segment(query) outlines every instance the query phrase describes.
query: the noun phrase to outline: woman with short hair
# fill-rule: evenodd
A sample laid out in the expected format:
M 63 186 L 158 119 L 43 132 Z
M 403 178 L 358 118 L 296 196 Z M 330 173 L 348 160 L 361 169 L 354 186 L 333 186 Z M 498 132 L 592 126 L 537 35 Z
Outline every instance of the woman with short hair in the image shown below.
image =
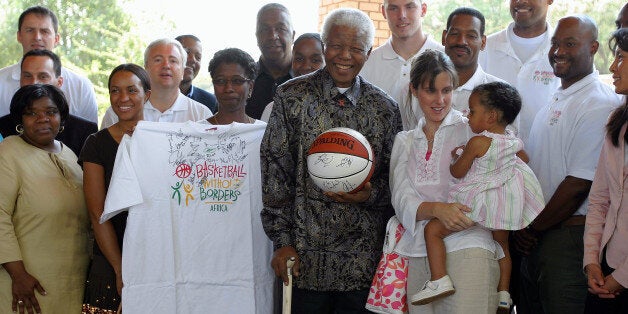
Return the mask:
M 82 188 L 82 172 L 77 163 L 77 157 L 68 147 L 54 138 L 63 130 L 63 125 L 69 113 L 68 103 L 61 91 L 52 85 L 35 84 L 20 88 L 13 97 L 10 106 L 10 115 L 16 121 L 18 135 L 10 136 L 0 142 L 0 262 L 0 312 L 39 313 L 53 314 L 80 313 L 86 272 L 88 264 L 88 218 Z

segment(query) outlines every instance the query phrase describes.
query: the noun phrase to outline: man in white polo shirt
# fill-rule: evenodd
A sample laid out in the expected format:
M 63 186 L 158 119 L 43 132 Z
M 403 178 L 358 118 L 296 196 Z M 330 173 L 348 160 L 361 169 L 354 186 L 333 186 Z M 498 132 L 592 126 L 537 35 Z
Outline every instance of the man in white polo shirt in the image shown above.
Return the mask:
M 144 66 L 150 76 L 151 86 L 151 95 L 149 100 L 144 106 L 144 120 L 159 122 L 176 122 L 197 121 L 209 118 L 212 114 L 211 110 L 204 105 L 187 97 L 180 92 L 179 85 L 183 78 L 183 73 L 187 57 L 185 50 L 177 40 L 165 38 L 153 41 L 145 50 L 144 59 Z M 118 119 L 112 109 L 109 107 L 102 120 L 101 129 L 108 127 L 116 123 Z
M 58 32 L 58 20 L 55 14 L 47 8 L 40 6 L 34 6 L 26 9 L 20 16 L 18 22 L 17 40 L 22 46 L 24 54 L 35 49 L 43 49 L 51 51 L 59 44 L 60 36 Z M 62 67 L 60 75 L 64 81 L 61 87 L 69 103 L 70 114 L 74 115 L 95 123 L 98 122 L 97 105 L 93 85 L 87 78 Z M 20 62 L 0 70 L 0 116 L 8 115 L 10 102 L 13 96 L 20 86 L 20 77 L 21 73 Z
M 621 99 L 610 87 L 599 80 L 598 73 L 594 68 L 594 56 L 599 46 L 597 39 L 598 32 L 594 21 L 583 14 L 561 18 L 551 39 L 552 44 L 548 56 L 555 75 L 560 78 L 561 86 L 555 91 L 550 102 L 540 109 L 533 123 L 527 147 L 530 158 L 530 166 L 537 176 L 543 191 L 546 205 L 543 211 L 528 228 L 515 232 L 515 248 L 524 255 L 521 265 L 521 293 L 517 309 L 517 313 L 582 313 L 587 292 L 587 279 L 582 270 L 584 225 L 587 212 L 588 196 L 605 134 L 605 125 L 611 111 L 621 104 Z
M 360 73 L 367 81 L 380 88 L 392 97 L 399 105 L 405 131 L 414 128 L 411 118 L 412 112 L 421 112 L 415 99 L 410 111 L 409 97 L 408 88 L 412 61 L 426 49 L 444 50 L 442 46 L 422 30 L 422 21 L 427 11 L 427 6 L 422 0 L 384 0 L 381 9 L 383 15 L 386 19 L 392 34 L 388 41 L 383 45 L 373 50 Z
M 522 108 L 518 118 L 514 125 L 517 130 L 517 136 L 527 144 L 528 135 L 533 121 L 539 109 L 547 103 L 559 84 L 559 80 L 555 76 L 547 58 L 552 30 L 546 20 L 548 8 L 554 0 L 546 0 L 524 1 L 510 0 L 510 11 L 513 21 L 506 29 L 488 36 L 486 48 L 480 55 L 479 61 L 484 71 L 506 81 L 516 87 L 522 98 Z

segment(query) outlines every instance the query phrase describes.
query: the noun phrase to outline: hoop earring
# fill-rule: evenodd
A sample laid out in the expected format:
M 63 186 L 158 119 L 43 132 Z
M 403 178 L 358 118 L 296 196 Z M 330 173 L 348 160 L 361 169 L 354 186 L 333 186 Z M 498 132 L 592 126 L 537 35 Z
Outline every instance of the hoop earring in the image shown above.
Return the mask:
M 64 130 L 64 125 L 61 125 L 59 129 L 58 133 L 62 133 Z
M 16 132 L 20 135 L 22 135 L 24 131 L 24 128 L 22 124 L 17 124 L 15 128 Z

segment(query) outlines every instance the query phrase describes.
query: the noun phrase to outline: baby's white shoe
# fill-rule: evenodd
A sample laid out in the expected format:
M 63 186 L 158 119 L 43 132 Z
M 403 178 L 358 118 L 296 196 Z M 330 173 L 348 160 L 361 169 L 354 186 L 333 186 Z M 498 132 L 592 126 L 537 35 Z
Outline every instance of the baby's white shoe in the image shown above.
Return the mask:
M 441 278 L 434 281 L 427 281 L 421 290 L 417 293 L 412 296 L 410 300 L 412 305 L 422 305 L 430 303 L 436 299 L 445 297 L 455 293 L 455 289 L 451 280 L 449 276 L 447 274 Z
M 508 314 L 510 313 L 510 309 L 512 305 L 512 300 L 508 291 L 499 291 L 498 294 L 498 305 L 497 314 Z

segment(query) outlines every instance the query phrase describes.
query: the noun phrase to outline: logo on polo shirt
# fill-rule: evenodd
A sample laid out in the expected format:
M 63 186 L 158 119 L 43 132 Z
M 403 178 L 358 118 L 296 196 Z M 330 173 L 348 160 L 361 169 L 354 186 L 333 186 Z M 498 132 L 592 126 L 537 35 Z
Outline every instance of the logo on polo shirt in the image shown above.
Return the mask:
M 538 82 L 544 85 L 549 85 L 551 82 L 555 77 L 553 71 L 544 71 L 536 70 L 533 76 L 533 80 L 534 82 Z
M 562 113 L 562 111 L 558 110 L 553 110 L 550 115 L 549 121 L 549 125 L 552 126 L 558 123 L 559 121 L 559 119 Z

